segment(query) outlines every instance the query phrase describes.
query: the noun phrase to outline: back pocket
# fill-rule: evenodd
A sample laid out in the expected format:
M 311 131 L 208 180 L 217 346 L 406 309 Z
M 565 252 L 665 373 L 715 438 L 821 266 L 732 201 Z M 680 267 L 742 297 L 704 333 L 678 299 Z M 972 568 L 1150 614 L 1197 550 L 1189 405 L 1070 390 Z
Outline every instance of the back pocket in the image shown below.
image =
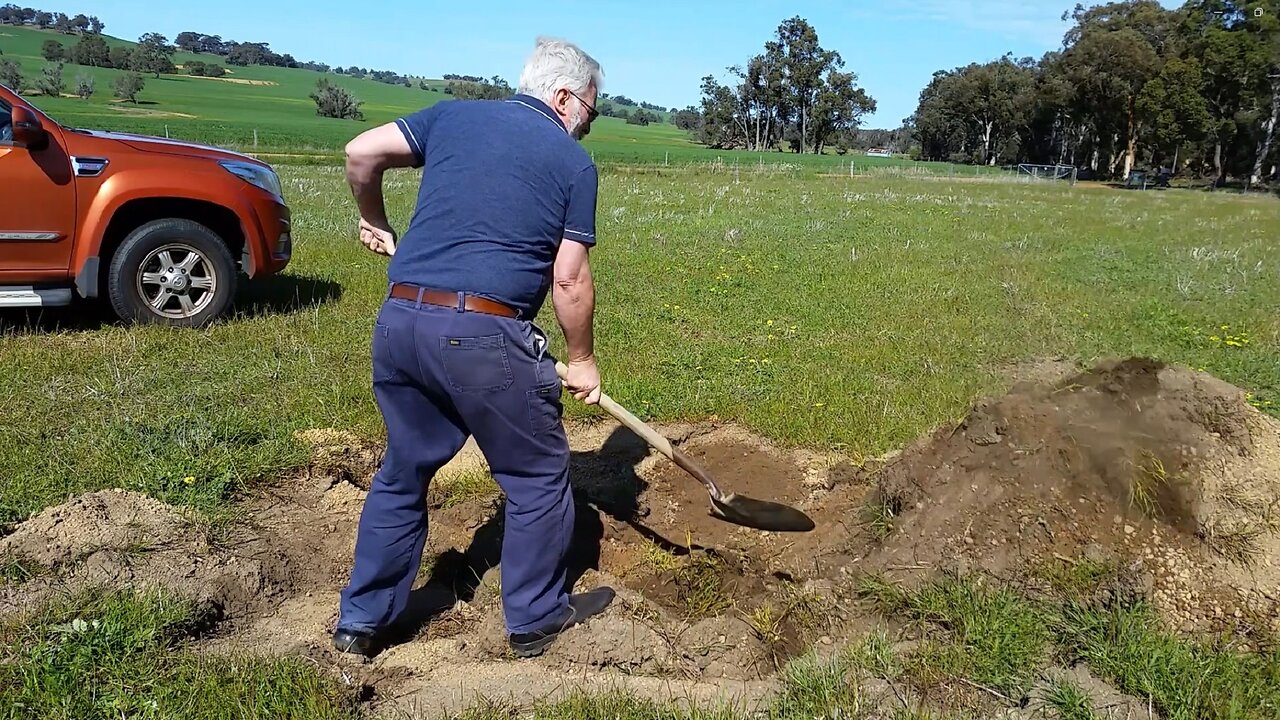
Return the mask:
M 445 337 L 440 339 L 444 374 L 455 392 L 494 392 L 507 389 L 513 382 L 513 376 L 509 361 L 504 337 L 500 334 L 474 337 Z

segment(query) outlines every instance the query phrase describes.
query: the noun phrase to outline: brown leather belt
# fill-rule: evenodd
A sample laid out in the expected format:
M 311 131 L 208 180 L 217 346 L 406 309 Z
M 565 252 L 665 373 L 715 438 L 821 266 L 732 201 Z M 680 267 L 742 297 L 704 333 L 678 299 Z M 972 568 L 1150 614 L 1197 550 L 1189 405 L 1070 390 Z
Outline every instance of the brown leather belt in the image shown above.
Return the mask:
M 390 290 L 390 296 L 417 302 L 421 291 L 421 300 L 424 303 L 443 307 L 458 308 L 460 295 L 456 292 L 423 288 L 407 283 L 394 283 Z M 466 310 L 514 318 L 520 316 L 518 311 L 504 304 L 474 295 L 464 294 L 462 307 Z

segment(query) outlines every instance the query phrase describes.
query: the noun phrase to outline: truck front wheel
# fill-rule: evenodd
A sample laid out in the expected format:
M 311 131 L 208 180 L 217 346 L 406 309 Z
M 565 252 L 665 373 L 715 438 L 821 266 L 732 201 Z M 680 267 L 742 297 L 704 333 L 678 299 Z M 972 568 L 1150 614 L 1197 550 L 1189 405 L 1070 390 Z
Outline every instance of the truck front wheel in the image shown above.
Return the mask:
M 238 279 L 234 261 L 228 247 L 218 235 L 204 225 L 185 219 L 170 218 L 152 221 L 137 228 L 127 236 L 112 258 L 107 279 L 108 294 L 114 313 L 128 323 L 159 324 L 183 327 L 202 327 L 221 315 L 233 300 Z

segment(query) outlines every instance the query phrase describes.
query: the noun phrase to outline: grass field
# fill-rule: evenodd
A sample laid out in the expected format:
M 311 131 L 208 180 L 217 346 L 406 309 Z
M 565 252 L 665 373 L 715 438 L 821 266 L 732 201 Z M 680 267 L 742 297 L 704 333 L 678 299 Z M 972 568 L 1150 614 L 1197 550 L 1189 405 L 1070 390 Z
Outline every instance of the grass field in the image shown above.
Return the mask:
M 75 97 L 49 98 L 31 92 L 26 97 L 59 122 L 73 126 L 160 135 L 259 153 L 319 155 L 322 162 L 334 158 L 348 140 L 366 129 L 451 97 L 443 93 L 324 73 L 331 83 L 346 88 L 363 102 L 364 122 L 319 117 L 309 96 L 321 74 L 310 70 L 255 66 L 230 68 L 225 80 L 180 75 L 144 76 L 146 85 L 136 106 L 113 98 L 113 83 L 122 71 L 65 64 L 63 74 L 67 94 L 74 94 L 76 76 L 83 74 L 95 78 L 96 93 L 86 101 Z M 921 173 L 989 174 L 992 169 L 955 166 L 944 163 L 914 163 L 898 158 L 733 151 L 715 151 L 692 142 L 685 132 L 668 123 L 637 126 L 616 118 L 600 117 L 584 144 L 601 164 L 664 163 L 679 165 L 722 162 L 731 165 L 785 164 L 802 168 L 848 172 L 851 160 L 862 169 L 910 168 Z M 18 61 L 31 84 L 49 63 L 41 56 L 41 45 L 51 37 L 69 48 L 76 38 L 49 31 L 5 26 L 0 41 L 3 58 Z M 178 65 L 195 60 L 226 65 L 222 57 L 177 52 L 173 61 Z M 298 158 L 270 157 L 275 162 L 298 162 Z M 132 43 L 107 37 L 109 45 L 128 45 Z

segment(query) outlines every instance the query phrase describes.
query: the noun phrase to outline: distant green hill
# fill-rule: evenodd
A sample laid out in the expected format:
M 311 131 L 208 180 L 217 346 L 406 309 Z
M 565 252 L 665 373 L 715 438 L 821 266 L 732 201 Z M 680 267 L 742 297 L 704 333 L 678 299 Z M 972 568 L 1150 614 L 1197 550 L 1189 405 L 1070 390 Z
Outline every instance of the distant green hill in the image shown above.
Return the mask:
M 332 159 L 349 139 L 369 128 L 452 97 L 443 92 L 447 80 L 426 79 L 433 91 L 420 89 L 417 78 L 411 78 L 412 87 L 304 69 L 263 66 L 228 66 L 221 56 L 176 52 L 172 60 L 180 67 L 195 60 L 221 65 L 228 71 L 224 78 L 202 78 L 181 74 L 143 75 L 145 84 L 136 104 L 114 98 L 114 83 L 125 71 L 63 63 L 63 97 L 45 97 L 33 90 L 36 80 L 50 63 L 41 56 L 42 45 L 51 38 L 69 48 L 80 38 L 48 30 L 0 25 L 0 59 L 16 60 L 24 72 L 25 88 L 22 94 L 60 123 L 72 126 L 174 137 L 249 152 L 282 155 L 312 154 Z M 634 126 L 618 118 L 599 117 L 583 144 L 597 160 L 619 163 L 659 163 L 722 162 L 747 168 L 758 163 L 787 163 L 813 167 L 848 168 L 851 161 L 862 167 L 910 165 L 922 168 L 929 164 L 882 158 L 799 155 L 778 152 L 760 153 L 708 149 L 691 140 L 688 134 L 667 122 Z M 320 77 L 351 92 L 362 102 L 363 121 L 318 117 L 311 95 Z M 95 93 L 87 101 L 74 96 L 80 75 L 94 79 Z M 133 46 L 137 43 L 103 35 L 109 46 Z
M 44 41 L 54 38 L 69 48 L 79 37 L 30 28 L 0 26 L 0 50 L 5 58 L 19 61 L 28 85 L 23 95 L 60 122 L 75 126 L 164 135 L 241 149 L 253 149 L 256 130 L 258 151 L 338 151 L 347 140 L 370 127 L 451 97 L 442 91 L 448 82 L 442 79 L 427 79 L 434 91 L 419 88 L 415 77 L 412 87 L 302 69 L 259 66 L 232 67 L 220 56 L 176 52 L 172 58 L 179 67 L 195 60 L 224 66 L 228 73 L 224 78 L 202 78 L 179 74 L 144 75 L 145 85 L 136 105 L 113 97 L 114 80 L 126 71 L 63 64 L 64 98 L 44 97 L 32 90 L 36 79 L 50 63 L 40 55 Z M 616 145 L 624 158 L 636 154 L 637 149 L 661 145 L 667 149 L 698 148 L 672 125 L 636 126 L 611 118 L 600 118 L 594 125 L 588 146 L 606 153 Z M 363 104 L 364 122 L 320 117 L 310 96 L 321 76 L 353 93 Z M 87 101 L 74 97 L 77 77 L 84 75 L 95 80 L 95 92 Z M 135 43 L 104 35 L 109 46 L 131 46 Z

